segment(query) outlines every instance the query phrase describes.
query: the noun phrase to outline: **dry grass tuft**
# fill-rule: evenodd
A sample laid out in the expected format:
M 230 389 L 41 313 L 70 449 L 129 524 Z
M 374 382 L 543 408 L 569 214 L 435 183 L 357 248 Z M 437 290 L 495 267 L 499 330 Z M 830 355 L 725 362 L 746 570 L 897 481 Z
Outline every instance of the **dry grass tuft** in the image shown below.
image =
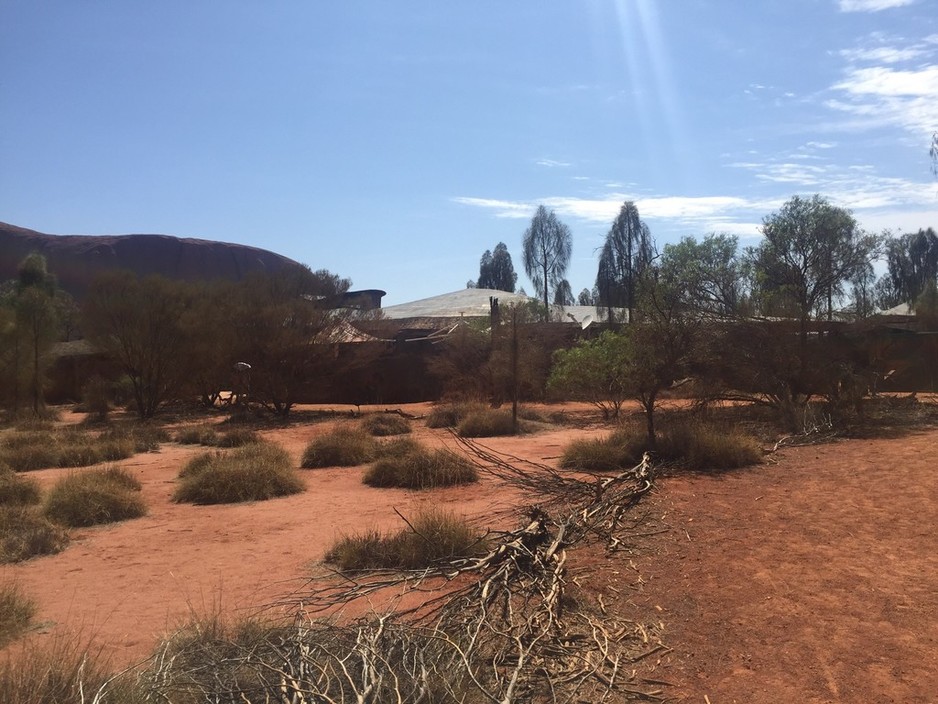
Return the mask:
M 366 464 L 374 459 L 377 445 L 373 438 L 359 428 L 338 427 L 330 433 L 319 437 L 310 442 L 305 449 L 301 462 L 301 468 L 316 468 L 356 466 Z
M 405 418 L 391 413 L 385 413 L 381 414 L 373 414 L 366 417 L 362 422 L 362 429 L 371 436 L 382 437 L 407 434 L 412 432 L 410 424 Z
M 430 450 L 416 443 L 389 444 L 383 451 L 382 456 L 366 473 L 362 479 L 365 484 L 375 487 L 395 487 L 415 489 L 427 489 L 471 483 L 477 481 L 478 475 L 476 468 L 462 456 L 444 449 Z
M 394 534 L 384 535 L 376 531 L 370 531 L 354 536 L 347 536 L 341 539 L 327 551 L 324 560 L 344 571 L 358 571 L 372 569 L 393 569 L 410 570 L 423 569 L 437 563 L 484 554 L 488 550 L 484 538 L 465 518 L 430 508 L 419 513 L 409 522 L 408 527 Z
M 0 506 L 0 564 L 20 562 L 35 557 L 58 553 L 68 544 L 68 537 L 65 531 L 45 518 L 36 508 L 20 506 Z
M 192 503 L 204 505 L 264 500 L 301 492 L 306 488 L 293 466 L 291 457 L 281 446 L 271 443 L 254 443 L 226 452 L 209 452 L 192 459 L 180 473 L 180 483 L 173 495 L 173 500 L 182 503 Z
M 68 527 L 83 527 L 120 521 L 145 516 L 146 508 L 141 496 L 139 482 L 124 470 L 114 467 L 74 473 L 60 480 L 51 490 L 46 500 L 44 511 L 47 518 Z
M 0 649 L 23 634 L 29 627 L 35 614 L 36 608 L 35 603 L 23 593 L 16 584 L 5 584 L 0 587 Z
M 38 482 L 29 478 L 20 476 L 7 465 L 0 463 L 0 506 L 20 506 L 33 505 L 39 503 L 41 494 Z

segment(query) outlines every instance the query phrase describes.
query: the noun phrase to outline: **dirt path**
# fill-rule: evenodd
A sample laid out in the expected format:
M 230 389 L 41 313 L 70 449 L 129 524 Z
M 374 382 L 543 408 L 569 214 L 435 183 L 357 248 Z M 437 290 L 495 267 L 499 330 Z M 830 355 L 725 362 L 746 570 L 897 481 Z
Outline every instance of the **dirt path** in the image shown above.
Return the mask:
M 678 685 L 670 692 L 679 701 L 719 704 L 818 703 L 935 702 L 938 687 L 938 429 L 893 440 L 855 440 L 783 450 L 777 464 L 720 476 L 677 477 L 663 480 L 653 505 L 673 530 L 654 539 L 651 551 L 636 563 L 644 581 L 633 601 L 639 615 L 658 608 L 666 627 L 665 640 L 675 649 L 658 674 Z

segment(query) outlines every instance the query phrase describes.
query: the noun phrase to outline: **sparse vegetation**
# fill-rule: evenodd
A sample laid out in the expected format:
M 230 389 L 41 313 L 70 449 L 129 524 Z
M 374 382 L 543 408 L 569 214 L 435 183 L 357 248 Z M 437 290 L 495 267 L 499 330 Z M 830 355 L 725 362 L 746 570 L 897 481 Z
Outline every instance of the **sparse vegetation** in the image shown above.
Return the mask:
M 156 449 L 159 443 L 168 437 L 165 430 L 157 426 L 124 424 L 109 427 L 99 433 L 85 426 L 57 428 L 20 428 L 5 434 L 0 442 L 0 462 L 4 462 L 16 471 L 23 472 L 54 467 L 63 468 L 83 467 L 127 458 L 138 452 L 144 452 Z
M 699 471 L 733 469 L 761 462 L 762 450 L 756 439 L 731 429 L 713 426 L 695 421 L 677 418 L 657 434 L 654 452 L 657 459 L 678 464 L 682 467 Z M 562 468 L 590 471 L 613 471 L 632 466 L 640 462 L 644 452 L 650 449 L 647 435 L 636 428 L 624 427 L 603 438 L 574 441 L 565 448 L 560 463 Z
M 421 569 L 442 561 L 484 554 L 487 548 L 483 536 L 464 518 L 438 510 L 425 510 L 415 516 L 407 527 L 394 534 L 384 535 L 376 531 L 370 531 L 354 536 L 347 536 L 341 539 L 326 552 L 325 561 L 335 565 L 342 571 L 355 571 L 371 569 L 397 569 L 408 570 Z
M 514 435 L 514 423 L 510 410 L 483 408 L 471 411 L 458 423 L 458 432 L 460 436 L 470 438 Z M 519 431 L 522 429 L 519 422 Z
M 18 475 L 7 465 L 0 463 L 0 506 L 23 506 L 37 504 L 40 500 L 40 491 L 38 483 L 34 480 Z
M 47 519 L 35 508 L 20 506 L 0 506 L 0 564 L 20 562 L 35 557 L 58 553 L 68 544 L 68 536 L 64 530 Z
M 305 487 L 293 466 L 291 457 L 281 446 L 271 443 L 255 443 L 226 452 L 209 452 L 195 458 L 180 472 L 180 483 L 173 495 L 173 501 L 200 504 L 215 504 L 265 500 L 302 492 Z
M 61 635 L 53 638 L 52 643 L 30 644 L 0 661 L 0 701 L 21 704 L 140 704 L 149 701 L 143 688 L 131 673 L 117 674 L 99 648 L 73 635 Z
M 445 449 L 431 450 L 418 445 L 413 446 L 402 444 L 386 449 L 383 456 L 367 471 L 363 478 L 365 484 L 375 487 L 395 487 L 415 489 L 428 489 L 477 482 L 478 474 L 474 466 L 463 457 Z
M 480 411 L 486 408 L 485 404 L 475 402 L 473 403 L 468 402 L 464 403 L 448 403 L 435 406 L 427 417 L 426 424 L 428 428 L 454 428 L 470 413 L 474 411 Z
M 407 420 L 400 416 L 388 413 L 382 414 L 373 414 L 366 417 L 362 422 L 362 428 L 370 435 L 380 437 L 407 434 L 411 433 L 411 427 Z
M 89 470 L 73 473 L 59 481 L 51 490 L 46 500 L 44 511 L 47 518 L 68 527 L 82 527 L 114 522 L 140 517 L 146 513 L 146 508 L 140 493 L 140 483 L 124 470 L 115 467 L 97 470 Z
M 330 433 L 316 438 L 307 445 L 302 458 L 301 467 L 306 468 L 341 467 L 356 466 L 368 463 L 374 459 L 377 445 L 375 441 L 364 431 L 358 428 L 338 427 Z
M 23 593 L 17 585 L 9 583 L 0 586 L 0 649 L 20 636 L 29 626 L 34 616 L 36 610 L 35 603 Z
M 188 426 L 179 430 L 174 437 L 175 441 L 181 444 L 192 444 L 215 447 L 233 448 L 260 441 L 260 437 L 255 431 L 245 428 L 229 428 L 220 433 L 214 425 L 203 424 L 199 425 Z

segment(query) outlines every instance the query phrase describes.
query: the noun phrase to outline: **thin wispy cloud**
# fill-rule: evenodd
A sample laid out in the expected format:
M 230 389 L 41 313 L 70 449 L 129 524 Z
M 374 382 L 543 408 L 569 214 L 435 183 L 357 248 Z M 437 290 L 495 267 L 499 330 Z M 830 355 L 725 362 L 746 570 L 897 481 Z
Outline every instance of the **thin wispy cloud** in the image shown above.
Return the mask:
M 536 161 L 537 165 L 550 168 L 564 168 L 569 167 L 573 164 L 566 162 L 550 159 L 540 159 Z
M 841 12 L 877 12 L 888 9 L 911 5 L 916 0 L 839 0 L 838 5 Z

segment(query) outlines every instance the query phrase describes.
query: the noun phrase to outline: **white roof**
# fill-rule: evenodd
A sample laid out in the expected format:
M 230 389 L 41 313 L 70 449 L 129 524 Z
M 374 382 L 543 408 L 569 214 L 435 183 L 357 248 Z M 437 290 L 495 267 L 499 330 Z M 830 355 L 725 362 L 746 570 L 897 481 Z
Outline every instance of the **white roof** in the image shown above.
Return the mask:
M 490 315 L 490 297 L 498 299 L 500 306 L 537 302 L 534 298 L 526 295 L 497 290 L 468 288 L 407 303 L 385 307 L 381 309 L 385 317 L 391 319 L 420 318 L 436 318 L 481 317 Z M 592 316 L 594 320 L 602 320 L 602 314 L 594 306 L 551 306 L 553 319 L 570 322 L 568 315 L 572 315 L 577 323 L 581 322 L 586 315 Z

